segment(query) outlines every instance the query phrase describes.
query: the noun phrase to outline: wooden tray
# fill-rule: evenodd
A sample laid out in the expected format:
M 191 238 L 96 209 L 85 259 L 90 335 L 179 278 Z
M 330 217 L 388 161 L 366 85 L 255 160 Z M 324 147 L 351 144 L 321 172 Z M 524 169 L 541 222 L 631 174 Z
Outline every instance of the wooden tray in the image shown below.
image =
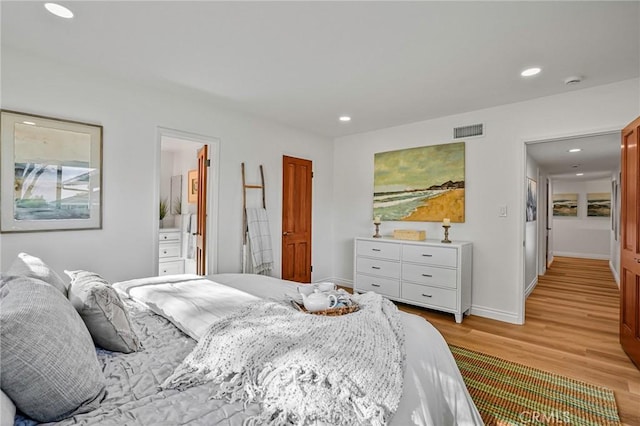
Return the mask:
M 292 305 L 297 309 L 302 312 L 312 314 L 326 316 L 337 316 L 349 314 L 355 312 L 359 310 L 359 305 L 355 303 L 351 305 L 337 308 L 333 308 L 321 311 L 311 312 L 307 311 L 305 307 L 297 302 L 292 300 Z

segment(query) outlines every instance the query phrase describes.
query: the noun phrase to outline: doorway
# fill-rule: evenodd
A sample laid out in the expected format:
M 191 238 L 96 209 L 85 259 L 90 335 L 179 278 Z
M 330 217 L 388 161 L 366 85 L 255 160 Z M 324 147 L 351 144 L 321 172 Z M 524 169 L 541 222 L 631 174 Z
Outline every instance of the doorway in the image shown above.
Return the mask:
M 217 272 L 217 261 L 218 205 L 219 139 L 165 128 L 158 128 L 158 188 L 156 205 L 166 204 L 166 214 L 160 225 L 158 236 L 158 254 L 157 258 L 159 275 L 178 273 L 212 274 Z M 204 184 L 198 185 L 198 169 L 202 173 L 202 163 L 207 171 Z M 205 211 L 204 222 L 198 220 L 198 208 Z M 199 153 L 207 152 L 207 159 L 199 158 Z M 203 188 L 206 192 L 200 193 L 197 188 Z
M 531 179 L 537 180 L 537 202 L 538 214 L 536 220 L 527 222 L 524 214 L 522 218 L 523 249 L 522 254 L 521 322 L 525 319 L 525 300 L 535 287 L 539 275 L 544 275 L 547 268 L 553 261 L 553 255 L 582 258 L 607 260 L 615 277 L 619 269 L 619 247 L 614 230 L 615 215 L 619 215 L 619 211 L 612 205 L 614 181 L 618 180 L 620 165 L 620 134 L 618 128 L 595 133 L 524 142 L 524 193 L 522 205 L 526 204 L 527 184 Z M 607 205 L 602 213 L 592 212 L 599 202 Z

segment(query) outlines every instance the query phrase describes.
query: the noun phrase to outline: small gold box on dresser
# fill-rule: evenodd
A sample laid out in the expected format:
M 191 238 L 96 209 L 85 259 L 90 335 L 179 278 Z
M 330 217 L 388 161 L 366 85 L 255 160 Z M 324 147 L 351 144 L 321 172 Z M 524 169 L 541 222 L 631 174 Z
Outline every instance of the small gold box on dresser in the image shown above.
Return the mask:
M 426 231 L 422 230 L 398 229 L 393 230 L 393 238 L 396 239 L 416 241 L 421 241 L 426 240 Z

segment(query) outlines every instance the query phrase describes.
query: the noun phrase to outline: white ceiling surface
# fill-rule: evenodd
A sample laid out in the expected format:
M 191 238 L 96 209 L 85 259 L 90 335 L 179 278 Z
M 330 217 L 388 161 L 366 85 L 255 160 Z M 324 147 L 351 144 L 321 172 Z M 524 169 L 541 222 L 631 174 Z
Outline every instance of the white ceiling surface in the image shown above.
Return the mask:
M 60 1 L 74 11 L 75 18 L 67 21 L 48 14 L 40 1 L 1 1 L 2 45 L 67 63 L 97 69 L 142 83 L 207 97 L 227 107 L 259 115 L 293 127 L 332 137 L 379 129 L 638 77 L 640 73 L 640 2 L 393 2 L 214 2 L 152 1 L 132 2 Z M 525 80 L 518 75 L 522 69 L 536 65 L 543 68 L 541 75 Z M 565 78 L 575 75 L 583 76 L 583 83 L 573 86 L 564 85 Z M 342 113 L 354 117 L 350 123 L 340 123 L 337 119 Z
M 527 152 L 538 164 L 541 168 L 553 178 L 564 180 L 578 180 L 582 181 L 603 178 L 610 178 L 614 171 L 619 170 L 621 157 L 620 144 L 621 136 L 619 132 L 558 140 L 550 142 L 527 144 Z M 583 151 L 572 153 L 567 151 L 575 148 L 579 148 Z M 576 176 L 576 173 L 584 173 L 584 176 Z

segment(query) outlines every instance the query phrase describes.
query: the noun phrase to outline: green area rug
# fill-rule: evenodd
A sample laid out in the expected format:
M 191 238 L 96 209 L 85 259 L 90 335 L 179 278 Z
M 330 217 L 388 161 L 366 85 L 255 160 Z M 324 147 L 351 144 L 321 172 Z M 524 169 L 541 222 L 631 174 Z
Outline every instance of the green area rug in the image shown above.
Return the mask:
M 511 426 L 538 425 L 583 425 L 588 426 L 621 425 L 613 392 L 608 389 L 504 360 L 496 357 L 456 346 L 449 345 L 471 395 L 486 425 L 507 425 Z

